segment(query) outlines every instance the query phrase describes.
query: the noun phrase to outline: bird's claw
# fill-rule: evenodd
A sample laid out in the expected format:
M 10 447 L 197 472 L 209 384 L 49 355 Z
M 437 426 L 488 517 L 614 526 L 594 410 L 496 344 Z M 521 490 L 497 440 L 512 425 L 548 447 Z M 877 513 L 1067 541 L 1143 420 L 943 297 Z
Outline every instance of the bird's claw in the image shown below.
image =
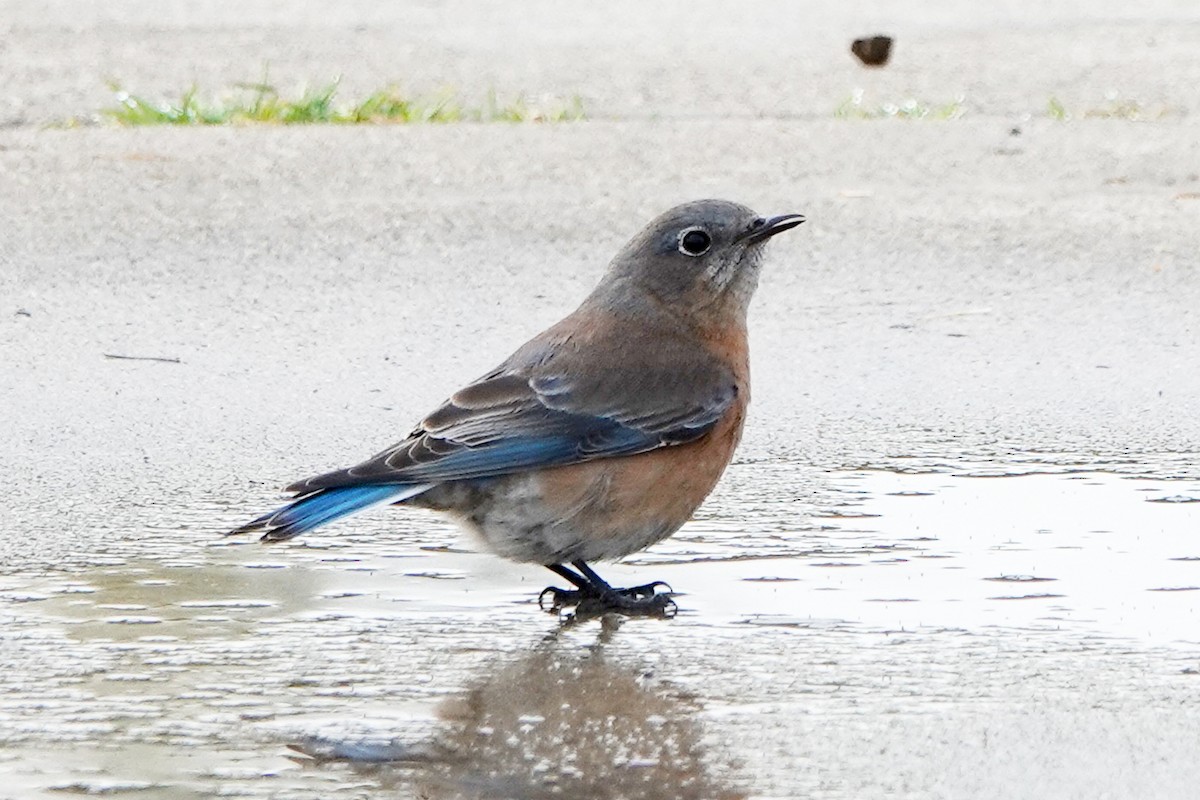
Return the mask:
M 580 590 L 569 590 L 551 586 L 546 588 L 539 594 L 538 601 L 539 608 L 548 613 L 556 613 L 565 607 L 576 606 L 582 601 L 584 596 Z M 548 596 L 551 603 L 547 607 L 546 600 Z
M 617 594 L 635 599 L 655 597 L 659 595 L 669 597 L 674 594 L 672 587 L 667 583 L 663 581 L 655 581 L 644 585 L 614 590 Z M 663 592 L 658 592 L 659 587 L 663 587 Z
M 558 613 L 567 608 L 574 608 L 573 618 L 579 620 L 597 617 L 612 612 L 630 616 L 646 616 L 670 619 L 679 611 L 677 605 L 672 598 L 673 592 L 669 584 L 661 581 L 656 581 L 642 586 L 596 592 L 563 589 L 551 586 L 541 592 L 538 599 L 539 608 L 548 613 Z M 659 587 L 665 587 L 666 591 L 658 592 Z
M 616 613 L 628 616 L 640 616 L 669 619 L 677 614 L 679 608 L 669 593 L 657 593 L 649 595 L 632 596 L 625 593 L 630 590 L 621 590 L 608 596 L 600 597 L 586 597 L 575 606 L 574 617 L 579 620 L 595 618 L 608 613 Z

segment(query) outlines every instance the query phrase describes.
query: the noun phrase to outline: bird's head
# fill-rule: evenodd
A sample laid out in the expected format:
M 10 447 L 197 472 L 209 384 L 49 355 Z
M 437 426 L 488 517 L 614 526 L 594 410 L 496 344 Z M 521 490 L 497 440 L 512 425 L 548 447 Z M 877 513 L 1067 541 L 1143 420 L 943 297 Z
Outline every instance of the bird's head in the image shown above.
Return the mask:
M 702 200 L 676 206 L 653 220 L 618 253 L 609 270 L 608 280 L 627 281 L 652 294 L 660 301 L 685 313 L 716 311 L 744 315 L 758 281 L 764 243 L 777 234 L 799 225 L 805 218 L 797 213 L 764 218 L 743 205 L 721 200 Z

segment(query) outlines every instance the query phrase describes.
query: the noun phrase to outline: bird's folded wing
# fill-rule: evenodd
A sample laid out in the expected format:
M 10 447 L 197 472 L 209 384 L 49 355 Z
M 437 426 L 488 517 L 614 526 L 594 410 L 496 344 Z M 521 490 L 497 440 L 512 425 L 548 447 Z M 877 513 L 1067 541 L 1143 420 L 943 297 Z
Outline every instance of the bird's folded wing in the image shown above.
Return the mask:
M 544 362 L 533 367 L 517 368 L 510 362 L 459 391 L 419 425 L 408 438 L 357 466 L 317 476 L 288 487 L 289 491 L 305 493 L 328 488 L 353 485 L 426 483 L 483 478 L 526 470 L 571 464 L 598 458 L 629 455 L 696 440 L 712 429 L 737 399 L 737 385 L 729 371 L 708 360 L 681 371 L 613 368 L 585 371 L 555 368 L 560 365 Z

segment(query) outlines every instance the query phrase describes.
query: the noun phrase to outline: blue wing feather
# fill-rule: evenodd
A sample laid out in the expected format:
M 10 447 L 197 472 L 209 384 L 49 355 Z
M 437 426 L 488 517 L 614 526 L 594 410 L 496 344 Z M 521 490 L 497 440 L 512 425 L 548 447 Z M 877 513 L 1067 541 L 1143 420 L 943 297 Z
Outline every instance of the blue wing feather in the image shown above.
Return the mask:
M 669 371 L 600 369 L 537 374 L 505 365 L 463 389 L 427 418 L 407 439 L 354 467 L 318 475 L 287 487 L 298 494 L 294 502 L 235 531 L 264 530 L 264 540 L 286 539 L 374 505 L 399 502 L 445 481 L 468 481 L 610 457 L 630 455 L 697 440 L 709 432 L 734 403 L 738 393 L 736 382 L 724 367 L 693 359 L 693 367 L 667 380 Z

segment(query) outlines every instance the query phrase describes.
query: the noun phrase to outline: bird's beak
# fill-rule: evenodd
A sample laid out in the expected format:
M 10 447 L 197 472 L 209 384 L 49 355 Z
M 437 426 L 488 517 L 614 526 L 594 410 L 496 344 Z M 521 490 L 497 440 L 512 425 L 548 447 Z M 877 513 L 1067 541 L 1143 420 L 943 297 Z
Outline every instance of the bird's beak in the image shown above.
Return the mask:
M 761 242 L 777 234 L 795 227 L 804 222 L 806 218 L 799 214 L 787 214 L 764 219 L 760 218 L 746 231 L 738 238 L 749 243 L 756 243 Z

